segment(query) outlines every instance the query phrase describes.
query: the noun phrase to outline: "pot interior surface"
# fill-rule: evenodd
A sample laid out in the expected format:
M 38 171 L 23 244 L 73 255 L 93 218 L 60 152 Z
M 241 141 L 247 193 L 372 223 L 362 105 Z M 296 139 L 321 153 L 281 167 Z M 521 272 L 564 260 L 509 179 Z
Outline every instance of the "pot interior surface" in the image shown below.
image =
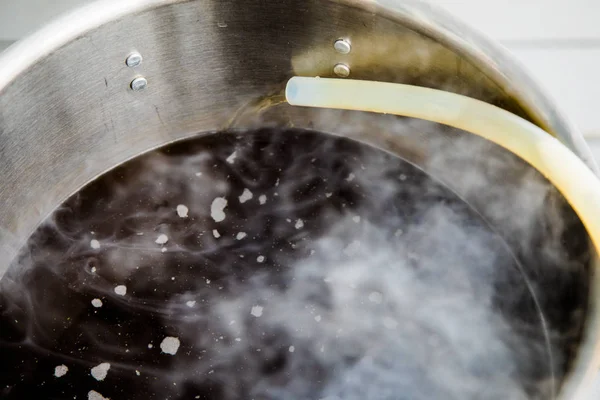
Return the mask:
M 427 151 L 409 151 L 410 143 L 384 150 L 352 139 L 306 129 L 272 128 L 210 132 L 148 152 L 104 174 L 73 195 L 38 227 L 0 282 L 0 398 L 5 399 L 42 398 L 211 399 L 545 399 L 555 397 L 578 351 L 588 303 L 590 251 L 586 232 L 571 208 L 546 180 L 515 156 L 484 140 L 436 125 L 434 135 L 427 136 Z M 432 124 L 411 126 L 422 132 Z

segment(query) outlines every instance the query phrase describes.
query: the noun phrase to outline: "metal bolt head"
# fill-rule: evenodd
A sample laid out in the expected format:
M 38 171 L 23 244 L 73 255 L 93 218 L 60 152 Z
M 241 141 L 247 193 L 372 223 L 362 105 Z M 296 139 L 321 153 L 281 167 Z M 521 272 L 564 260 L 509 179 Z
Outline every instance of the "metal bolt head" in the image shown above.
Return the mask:
M 340 77 L 348 77 L 350 74 L 350 69 L 347 65 L 342 63 L 339 63 L 334 66 L 333 70 L 336 75 Z
M 148 83 L 146 78 L 142 77 L 137 77 L 132 81 L 130 85 L 132 90 L 137 91 L 138 91 L 142 90 L 146 88 Z
M 339 39 L 334 42 L 334 48 L 338 53 L 342 54 L 346 54 L 350 53 L 351 49 L 351 45 L 349 41 L 345 39 Z
M 134 67 L 138 66 L 142 63 L 143 59 L 142 55 L 136 52 L 129 55 L 126 60 L 126 65 L 129 67 Z

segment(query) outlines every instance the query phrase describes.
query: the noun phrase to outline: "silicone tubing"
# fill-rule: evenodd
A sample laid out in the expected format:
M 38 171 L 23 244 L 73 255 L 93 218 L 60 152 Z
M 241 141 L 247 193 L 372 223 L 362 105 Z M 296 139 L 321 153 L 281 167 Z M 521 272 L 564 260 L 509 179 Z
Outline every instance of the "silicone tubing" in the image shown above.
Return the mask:
M 288 82 L 286 88 L 286 99 L 290 105 L 324 108 L 352 110 L 391 114 L 428 120 L 460 129 L 485 138 L 503 147 L 522 158 L 541 173 L 559 190 L 578 215 L 585 227 L 598 254 L 600 254 L 600 180 L 577 156 L 555 138 L 533 124 L 507 111 L 487 103 L 464 96 L 439 90 L 402 84 L 344 79 L 293 77 Z M 596 342 L 592 354 L 584 356 L 591 364 L 582 381 L 590 381 L 597 372 L 599 350 Z M 579 397 L 580 393 L 570 393 L 569 398 Z

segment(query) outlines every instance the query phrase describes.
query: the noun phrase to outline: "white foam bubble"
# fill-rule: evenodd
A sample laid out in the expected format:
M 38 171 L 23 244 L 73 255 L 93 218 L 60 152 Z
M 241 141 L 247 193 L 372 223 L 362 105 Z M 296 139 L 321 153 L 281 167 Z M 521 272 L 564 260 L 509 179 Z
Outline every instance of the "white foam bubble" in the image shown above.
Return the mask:
M 92 390 L 88 392 L 88 400 L 111 400 L 107 398 L 106 398 L 101 394 L 100 393 L 93 390 Z
M 187 307 L 193 308 L 195 306 L 196 302 L 195 300 L 190 300 L 192 301 L 187 301 L 186 303 Z
M 253 194 L 252 193 L 249 189 L 245 188 L 242 193 L 238 198 L 240 203 L 244 203 L 249 200 L 250 200 L 253 198 Z
M 92 300 L 91 303 L 94 307 L 98 308 L 102 307 L 103 304 L 101 300 L 102 299 L 96 298 Z
M 224 220 L 226 216 L 224 212 L 225 207 L 226 209 L 227 203 L 228 203 L 226 199 L 222 197 L 218 197 L 213 200 L 213 201 L 211 205 L 211 216 L 215 222 L 220 222 Z
M 103 381 L 106 377 L 111 365 L 110 363 L 101 363 L 91 369 L 91 374 L 95 379 L 99 381 Z
M 261 255 L 260 254 L 257 258 L 257 262 L 261 263 L 265 261 L 265 257 Z
M 114 292 L 118 295 L 122 296 L 126 295 L 127 291 L 127 287 L 124 285 L 119 285 L 114 288 Z
M 67 374 L 68 370 L 68 367 L 65 365 L 60 365 L 55 367 L 55 371 L 54 373 L 55 377 L 59 378 Z
M 178 204 L 180 205 L 177 205 L 176 210 L 177 213 L 180 218 L 187 218 L 189 210 L 188 207 L 182 204 Z
M 267 200 L 267 196 L 263 194 L 259 196 L 259 201 L 260 205 L 264 205 L 265 204 Z
M 216 238 L 220 238 L 221 236 L 217 229 L 214 229 L 212 232 L 214 237 Z
M 227 163 L 232 164 L 234 163 L 236 158 L 237 158 L 237 151 L 234 151 L 231 155 L 226 158 Z
M 155 243 L 162 245 L 166 244 L 167 243 L 169 239 L 167 235 L 163 234 L 160 234 L 155 241 Z
M 295 351 L 295 346 L 289 346 L 288 350 L 291 354 L 292 353 Z
M 101 246 L 100 242 L 98 240 L 94 239 L 93 238 L 90 242 L 90 247 L 93 249 L 99 249 Z
M 296 223 L 295 224 L 295 228 L 298 229 L 302 229 L 304 227 L 304 223 L 302 219 L 297 219 Z
M 240 232 L 236 235 L 236 239 L 239 240 L 241 240 L 245 238 L 248 235 L 244 232 Z
M 261 317 L 263 313 L 263 307 L 258 305 L 256 305 L 251 308 L 250 314 L 254 316 L 255 317 Z
M 175 355 L 177 352 L 180 346 L 180 342 L 179 338 L 175 337 L 165 337 L 161 343 L 160 346 L 162 352 L 166 354 Z

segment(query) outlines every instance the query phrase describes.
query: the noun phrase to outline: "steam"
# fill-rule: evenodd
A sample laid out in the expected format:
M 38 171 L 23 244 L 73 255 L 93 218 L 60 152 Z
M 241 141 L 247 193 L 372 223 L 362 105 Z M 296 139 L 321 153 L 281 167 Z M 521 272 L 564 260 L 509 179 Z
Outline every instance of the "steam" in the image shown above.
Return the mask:
M 342 221 L 327 236 L 315 243 L 315 253 L 310 258 L 295 265 L 290 270 L 286 291 L 272 289 L 268 275 L 255 277 L 253 284 L 230 300 L 218 303 L 215 312 L 223 321 L 237 321 L 222 327 L 226 337 L 240 337 L 243 341 L 233 346 L 217 342 L 207 349 L 209 359 L 223 360 L 213 367 L 212 379 L 231 387 L 251 385 L 250 397 L 304 399 L 319 393 L 319 398 L 344 399 L 418 399 L 449 398 L 524 399 L 528 397 L 513 375 L 521 362 L 531 363 L 525 343 L 507 344 L 513 330 L 501 316 L 491 311 L 494 291 L 491 283 L 496 263 L 495 249 L 487 232 L 476 229 L 465 231 L 458 216 L 450 210 L 439 206 L 424 215 L 418 227 L 408 227 L 402 242 L 368 222 L 359 228 L 350 219 Z M 283 357 L 285 367 L 273 376 L 266 376 L 261 368 L 264 358 Z M 231 376 L 231 360 L 243 363 L 245 376 Z M 459 242 L 470 243 L 459 253 L 448 242 L 448 234 Z M 327 383 L 323 385 L 309 371 L 311 366 L 318 369 Z M 410 249 L 417 241 L 424 251 L 409 258 Z M 243 324 L 249 304 L 260 304 L 251 307 L 252 322 Z M 358 244 L 350 257 L 343 250 L 352 243 Z M 271 345 L 259 333 L 278 337 Z M 197 337 L 192 334 L 186 340 L 196 344 Z M 545 360 L 541 347 L 537 362 Z
M 40 358 L 49 377 L 58 366 L 69 372 L 56 386 L 85 375 L 75 387 L 54 386 L 48 390 L 91 398 L 129 398 L 182 398 L 326 400 L 471 399 L 551 399 L 566 372 L 580 336 L 586 298 L 587 259 L 581 239 L 582 226 L 545 180 L 516 159 L 482 140 L 430 125 L 399 125 L 432 134 L 425 143 L 426 151 L 412 153 L 424 170 L 387 153 L 349 140 L 297 130 L 220 133 L 148 154 L 108 174 L 69 200 L 36 232 L 17 263 L 0 282 L 0 351 L 4 353 L 0 366 L 8 374 L 0 380 L 0 395 L 12 398 L 35 395 L 35 385 L 19 384 L 41 378 L 14 360 Z

